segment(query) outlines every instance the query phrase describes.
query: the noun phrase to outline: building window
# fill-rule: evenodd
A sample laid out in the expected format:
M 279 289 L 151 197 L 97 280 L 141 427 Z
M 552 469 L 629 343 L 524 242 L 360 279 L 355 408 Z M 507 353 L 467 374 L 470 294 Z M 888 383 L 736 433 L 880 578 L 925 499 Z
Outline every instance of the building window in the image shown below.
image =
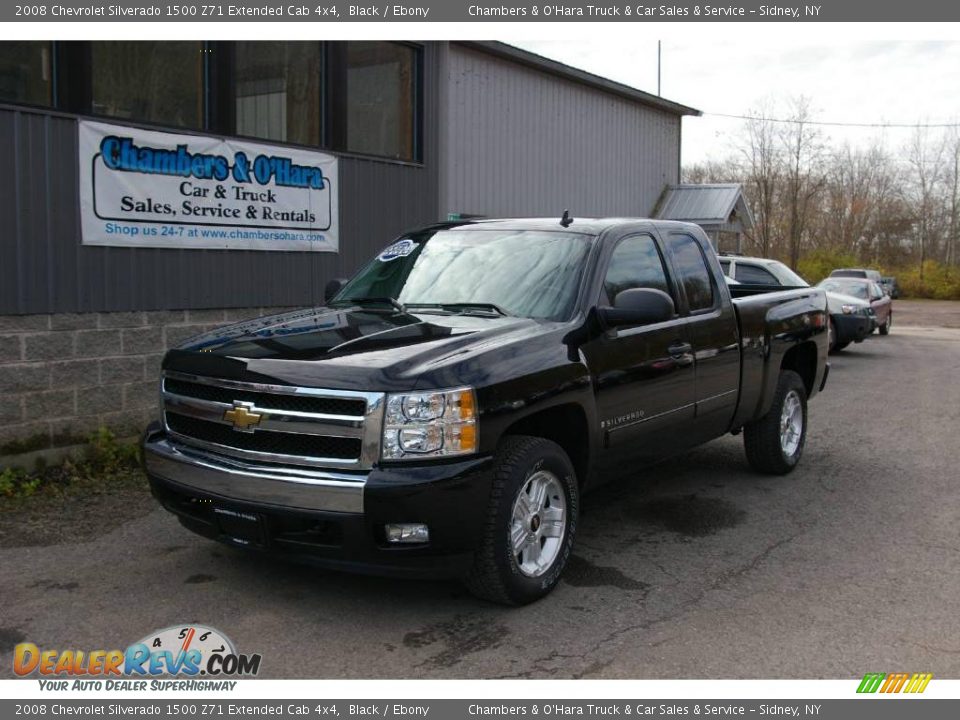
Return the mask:
M 204 128 L 203 97 L 204 76 L 203 47 L 201 42 L 125 42 L 93 42 L 91 53 L 91 110 L 95 114 L 131 120 L 197 129 Z
M 345 147 L 347 151 L 407 160 L 416 160 L 417 87 L 418 53 L 413 47 L 385 42 L 350 42 L 345 49 L 345 98 L 333 98 L 333 102 L 345 102 Z
M 422 161 L 422 47 L 404 43 L 379 41 L 336 41 L 332 42 L 216 41 L 99 41 L 25 42 L 0 42 L 0 102 L 52 106 L 70 112 L 150 124 L 235 135 L 412 162 Z
M 236 46 L 235 85 L 235 128 L 237 134 L 283 142 L 289 142 L 315 146 L 322 145 L 321 113 L 322 109 L 322 51 L 319 43 L 299 42 L 237 42 Z
M 0 101 L 38 105 L 50 105 L 52 100 L 52 90 L 53 86 L 52 71 L 51 43 L 30 41 L 0 41 Z

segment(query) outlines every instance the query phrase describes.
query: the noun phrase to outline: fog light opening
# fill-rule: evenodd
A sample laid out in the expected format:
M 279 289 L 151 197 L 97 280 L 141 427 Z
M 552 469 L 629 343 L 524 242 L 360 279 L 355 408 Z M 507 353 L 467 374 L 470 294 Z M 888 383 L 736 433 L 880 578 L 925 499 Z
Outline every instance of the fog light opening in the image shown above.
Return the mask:
M 420 544 L 429 542 L 429 529 L 426 524 L 418 523 L 391 523 L 385 525 L 386 538 L 388 543 L 395 544 Z

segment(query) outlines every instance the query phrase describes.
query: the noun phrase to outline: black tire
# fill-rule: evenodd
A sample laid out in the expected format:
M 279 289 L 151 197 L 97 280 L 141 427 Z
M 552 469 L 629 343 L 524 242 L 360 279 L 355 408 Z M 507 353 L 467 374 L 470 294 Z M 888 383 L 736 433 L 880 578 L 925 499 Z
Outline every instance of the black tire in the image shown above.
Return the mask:
M 837 334 L 835 322 L 833 321 L 832 317 L 828 317 L 828 353 L 836 352 L 837 347 Z
M 884 325 L 879 328 L 880 335 L 884 336 L 888 335 L 892 326 L 892 311 L 888 316 L 888 317 Z
M 576 533 L 579 508 L 579 490 L 573 466 L 564 450 L 549 440 L 528 436 L 510 436 L 503 440 L 496 455 L 493 481 L 483 535 L 475 556 L 474 566 L 464 582 L 469 590 L 478 597 L 502 604 L 515 606 L 531 603 L 549 594 L 557 584 L 569 558 Z M 559 550 L 552 562 L 540 576 L 532 577 L 523 573 L 514 554 L 510 536 L 514 503 L 533 475 L 542 469 L 555 476 L 564 491 L 566 504 L 565 527 Z
M 752 468 L 759 472 L 770 474 L 784 475 L 793 471 L 798 464 L 804 448 L 807 429 L 807 393 L 802 380 L 798 374 L 790 370 L 782 370 L 778 382 L 773 403 L 770 409 L 762 418 L 744 427 L 744 445 L 747 459 Z M 792 392 L 799 398 L 802 422 L 799 442 L 795 450 L 788 455 L 781 443 L 781 418 L 785 402 Z
M 833 352 L 838 353 L 844 350 L 851 343 L 847 342 L 841 343 L 835 343 Z

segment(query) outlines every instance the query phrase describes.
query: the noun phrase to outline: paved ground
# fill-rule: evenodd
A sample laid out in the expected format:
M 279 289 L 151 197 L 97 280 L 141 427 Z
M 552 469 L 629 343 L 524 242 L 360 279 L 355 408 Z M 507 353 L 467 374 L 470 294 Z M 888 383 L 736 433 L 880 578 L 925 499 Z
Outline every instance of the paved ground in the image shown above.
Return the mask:
M 481 603 L 449 583 L 392 581 L 322 572 L 251 558 L 188 534 L 167 514 L 157 511 L 88 542 L 41 547 L 0 548 L 0 674 L 9 675 L 12 644 L 23 637 L 49 648 L 119 648 L 155 629 L 194 620 L 225 631 L 244 652 L 262 652 L 264 674 L 273 677 L 774 677 L 793 678 L 858 677 L 867 671 L 929 671 L 940 677 L 960 677 L 960 442 L 960 331 L 896 325 L 890 338 L 873 338 L 834 358 L 829 391 L 811 403 L 811 431 L 802 467 L 785 480 L 754 475 L 746 468 L 738 438 L 726 438 L 586 498 L 576 556 L 555 594 L 533 606 L 510 610 Z
M 918 326 L 952 328 L 960 328 L 960 302 L 954 301 L 932 300 L 894 300 L 894 306 L 895 324 L 901 324 L 907 326 Z

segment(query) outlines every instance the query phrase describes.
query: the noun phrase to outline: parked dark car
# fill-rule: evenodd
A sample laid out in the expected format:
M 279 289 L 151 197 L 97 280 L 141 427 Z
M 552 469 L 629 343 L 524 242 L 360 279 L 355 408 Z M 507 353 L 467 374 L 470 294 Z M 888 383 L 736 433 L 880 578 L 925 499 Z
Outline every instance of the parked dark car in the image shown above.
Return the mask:
M 827 300 L 829 319 L 828 347 L 830 352 L 839 352 L 850 344 L 863 342 L 875 329 L 874 314 L 868 301 L 840 293 L 827 291 Z M 720 255 L 719 261 L 725 275 L 735 283 L 742 285 L 755 285 L 764 290 L 774 287 L 792 288 L 809 287 L 809 283 L 783 263 L 775 260 L 755 257 Z
M 880 282 L 881 286 L 891 298 L 896 299 L 900 297 L 900 288 L 895 277 L 891 276 L 883 276 Z
M 444 223 L 399 237 L 345 284 L 333 283 L 327 305 L 241 323 L 193 338 L 164 356 L 161 383 L 162 419 L 143 436 L 144 463 L 154 494 L 190 530 L 238 547 L 306 555 L 327 566 L 389 574 L 456 575 L 481 597 L 508 604 L 530 603 L 553 590 L 571 556 L 583 490 L 628 474 L 641 481 L 640 467 L 731 432 L 743 434 L 747 460 L 757 471 L 784 475 L 798 466 L 807 436 L 807 401 L 827 383 L 827 321 L 825 292 L 812 288 L 738 296 L 737 286 L 727 287 L 708 238 L 696 224 L 646 220 L 575 220 L 567 218 Z
M 877 283 L 881 283 L 881 275 L 879 271 L 871 269 L 859 268 L 843 268 L 841 269 L 836 269 L 831 272 L 830 277 L 843 278 L 854 278 L 870 280 Z
M 870 280 L 844 277 L 830 277 L 820 282 L 819 286 L 827 291 L 843 293 L 869 302 L 874 315 L 875 329 L 878 329 L 881 335 L 888 335 L 893 324 L 893 302 L 890 296 L 885 293 L 879 284 Z

